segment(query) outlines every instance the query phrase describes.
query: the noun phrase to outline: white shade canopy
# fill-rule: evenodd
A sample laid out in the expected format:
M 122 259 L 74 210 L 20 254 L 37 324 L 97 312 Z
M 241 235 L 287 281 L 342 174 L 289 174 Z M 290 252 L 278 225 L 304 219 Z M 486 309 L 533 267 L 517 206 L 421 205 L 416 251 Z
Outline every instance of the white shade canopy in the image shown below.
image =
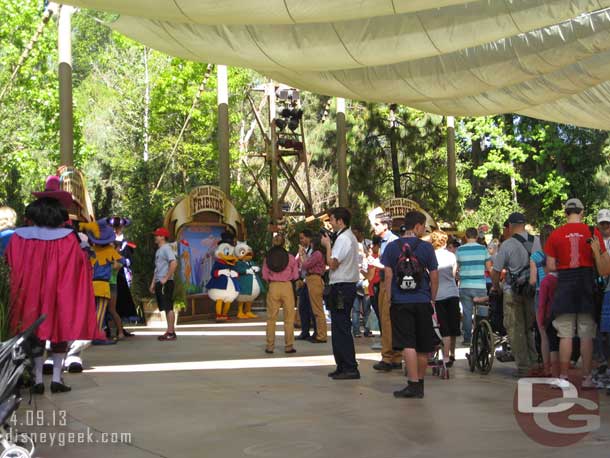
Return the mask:
M 610 128 L 610 0 L 190 0 L 67 0 L 74 5 L 118 13 L 121 17 L 111 25 L 118 31 L 155 49 L 190 60 L 249 67 L 280 82 L 322 94 L 362 100 L 403 104 L 429 112 L 460 116 L 476 116 L 512 112 L 543 119 L 605 130 Z

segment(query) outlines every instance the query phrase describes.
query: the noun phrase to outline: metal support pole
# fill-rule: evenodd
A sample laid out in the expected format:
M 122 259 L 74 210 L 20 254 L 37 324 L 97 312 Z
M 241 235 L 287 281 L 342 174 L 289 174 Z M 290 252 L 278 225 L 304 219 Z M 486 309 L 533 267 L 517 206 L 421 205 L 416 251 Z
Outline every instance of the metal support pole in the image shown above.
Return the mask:
M 60 122 L 60 165 L 73 166 L 73 114 L 72 91 L 72 64 L 71 41 L 71 17 L 74 11 L 73 7 L 63 5 L 59 14 L 58 39 L 59 66 L 58 70 L 59 84 Z
M 336 118 L 337 128 L 337 160 L 338 182 L 338 187 L 339 205 L 343 207 L 348 207 L 348 190 L 347 167 L 347 154 L 346 131 L 345 106 L 345 98 L 336 98 L 337 114 Z
M 455 120 L 453 116 L 447 116 L 447 156 L 448 178 L 448 207 L 452 210 L 454 210 L 457 203 L 458 192 L 457 187 L 456 160 L 455 143 Z
M 279 160 L 278 155 L 277 136 L 275 123 L 276 107 L 276 100 L 275 83 L 272 82 L 268 84 L 269 109 L 270 143 L 270 190 L 272 209 L 271 219 L 272 225 L 276 225 L 281 218 L 281 213 L 278 188 L 278 164 Z
M 219 184 L 220 188 L 228 198 L 230 195 L 230 165 L 229 142 L 229 126 L 228 103 L 228 84 L 227 67 L 224 65 L 217 65 L 218 126 L 219 173 Z

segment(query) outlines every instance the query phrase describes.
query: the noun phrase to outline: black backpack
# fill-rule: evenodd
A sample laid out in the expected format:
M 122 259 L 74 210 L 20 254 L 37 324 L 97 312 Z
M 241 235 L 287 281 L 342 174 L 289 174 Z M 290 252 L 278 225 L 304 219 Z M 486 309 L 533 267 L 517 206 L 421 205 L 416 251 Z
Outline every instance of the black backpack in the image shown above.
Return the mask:
M 514 234 L 512 237 L 520 242 L 527 253 L 527 264 L 522 269 L 515 273 L 509 272 L 511 283 L 510 282 L 511 289 L 515 294 L 526 297 L 534 297 L 536 292 L 536 286 L 529 284 L 530 272 L 530 261 L 531 252 L 535 238 L 530 233 L 527 240 L 518 234 Z
M 395 269 L 397 286 L 400 290 L 407 291 L 414 291 L 420 288 L 421 283 L 425 273 L 424 267 L 417 258 L 414 253 L 421 242 L 421 240 L 417 240 L 411 248 L 409 243 L 405 241 L 402 246 L 402 251 L 397 261 Z

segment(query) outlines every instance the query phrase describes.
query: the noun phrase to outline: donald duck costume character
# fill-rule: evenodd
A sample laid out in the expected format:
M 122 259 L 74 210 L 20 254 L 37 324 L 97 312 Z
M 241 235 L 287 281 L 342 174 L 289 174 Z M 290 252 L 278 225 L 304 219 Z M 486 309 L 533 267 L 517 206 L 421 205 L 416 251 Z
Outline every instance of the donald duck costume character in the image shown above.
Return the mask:
M 243 319 L 255 318 L 258 316 L 251 311 L 252 303 L 261 293 L 265 291 L 264 285 L 259 276 L 260 268 L 252 263 L 253 251 L 251 247 L 245 242 L 238 242 L 235 248 L 235 254 L 238 260 L 235 266 L 235 270 L 239 273 L 238 281 L 240 288 L 240 293 L 237 298 L 238 304 L 238 308 L 237 319 Z
M 211 277 L 206 286 L 209 298 L 216 302 L 215 306 L 216 310 L 216 322 L 223 322 L 228 320 L 228 313 L 232 302 L 238 297 L 240 290 L 239 284 L 236 278 L 240 275 L 234 268 L 238 258 L 234 255 L 234 247 L 230 244 L 221 240 L 215 252 L 215 261 L 212 267 Z

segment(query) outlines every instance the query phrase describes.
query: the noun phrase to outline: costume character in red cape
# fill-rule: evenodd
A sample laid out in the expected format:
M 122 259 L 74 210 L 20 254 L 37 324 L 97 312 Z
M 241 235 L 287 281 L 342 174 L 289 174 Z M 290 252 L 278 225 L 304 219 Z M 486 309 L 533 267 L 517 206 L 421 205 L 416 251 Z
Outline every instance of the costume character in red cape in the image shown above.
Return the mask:
M 87 254 L 81 249 L 78 237 L 72 229 L 63 227 L 68 216 L 65 203 L 72 201 L 70 193 L 59 190 L 59 177 L 48 177 L 46 191 L 35 195 L 40 198 L 26 207 L 26 218 L 35 225 L 17 229 L 9 242 L 5 255 L 11 268 L 11 330 L 16 333 L 28 327 L 42 314 L 46 314 L 46 319 L 35 332 L 39 339 L 50 341 L 53 354 L 53 380 L 51 384 L 51 392 L 70 392 L 70 387 L 64 384 L 61 377 L 68 340 L 90 340 L 97 337 L 94 295 L 91 280 L 91 266 Z M 42 368 L 43 356 L 35 358 L 35 384 L 32 391 L 37 394 L 43 394 Z

